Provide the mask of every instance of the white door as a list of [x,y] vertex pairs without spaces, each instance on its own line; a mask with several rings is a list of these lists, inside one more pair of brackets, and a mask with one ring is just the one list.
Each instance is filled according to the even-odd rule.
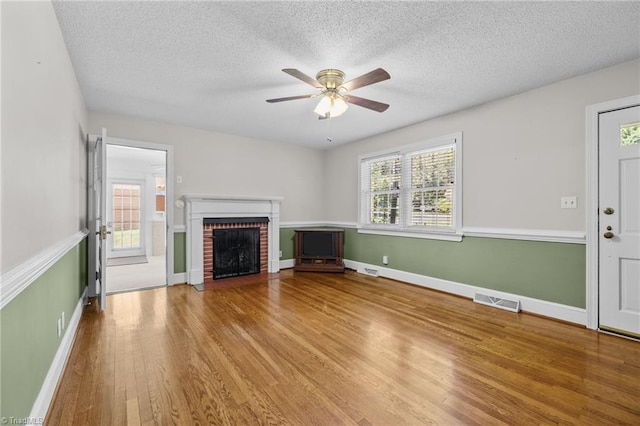
[[600,114],[599,121],[599,328],[625,334],[640,337],[640,105]]
[[100,233],[98,219],[99,214],[96,203],[96,196],[98,177],[97,179],[98,167],[98,141],[101,137],[89,136],[87,141],[88,169],[88,183],[87,188],[88,216],[87,220],[89,232],[88,237],[88,297],[92,298],[98,296],[99,284],[98,278],[100,274],[98,267],[99,263],[97,260],[98,246],[98,240]]
[[107,258],[113,258],[139,256],[144,256],[146,252],[145,246],[144,207],[144,181],[136,180],[109,179],[107,190],[107,227],[110,232],[107,241]]

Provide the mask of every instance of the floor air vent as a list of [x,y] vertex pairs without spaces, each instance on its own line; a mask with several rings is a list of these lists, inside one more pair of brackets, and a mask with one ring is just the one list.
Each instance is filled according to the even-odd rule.
[[479,293],[475,293],[474,298],[474,302],[514,312],[520,312],[520,300],[511,300],[494,297]]
[[365,267],[364,269],[363,267],[363,273],[371,276],[375,276],[375,277],[379,276],[379,271],[376,269],[369,268]]

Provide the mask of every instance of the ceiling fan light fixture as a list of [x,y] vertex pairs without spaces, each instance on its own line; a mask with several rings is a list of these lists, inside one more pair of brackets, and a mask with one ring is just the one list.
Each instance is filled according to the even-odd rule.
[[345,112],[348,108],[348,105],[342,97],[337,97],[333,100],[332,107],[330,113],[330,117],[335,117],[339,116]]
[[315,113],[323,117],[328,113],[329,113],[331,109],[332,103],[331,97],[327,95],[324,95],[314,110]]
[[314,112],[322,117],[336,117],[341,115],[348,109],[348,105],[345,101],[342,96],[334,94],[325,94],[320,101],[314,110]]
[[388,104],[351,95],[350,91],[390,79],[388,72],[381,68],[376,69],[353,79],[343,84],[345,73],[336,69],[325,69],[318,72],[315,79],[296,69],[285,67],[282,71],[320,90],[319,93],[271,99],[266,100],[270,103],[275,103],[300,99],[316,98],[322,96],[314,111],[322,119],[339,116],[345,112],[349,107],[348,103],[352,104],[378,112],[383,112],[390,108]]

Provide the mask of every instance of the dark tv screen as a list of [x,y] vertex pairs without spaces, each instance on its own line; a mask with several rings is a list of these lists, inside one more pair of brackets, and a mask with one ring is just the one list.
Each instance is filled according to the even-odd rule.
[[335,233],[314,232],[306,232],[302,234],[302,256],[309,257],[335,257],[335,245],[334,241]]

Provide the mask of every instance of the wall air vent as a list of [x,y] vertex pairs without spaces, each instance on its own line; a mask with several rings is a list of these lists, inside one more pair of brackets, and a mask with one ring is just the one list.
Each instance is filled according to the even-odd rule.
[[514,312],[520,312],[520,300],[512,300],[495,297],[479,293],[475,293],[473,301],[477,303],[498,308]]
[[378,277],[379,275],[379,270],[371,268],[364,267],[363,269],[358,272],[371,276]]

